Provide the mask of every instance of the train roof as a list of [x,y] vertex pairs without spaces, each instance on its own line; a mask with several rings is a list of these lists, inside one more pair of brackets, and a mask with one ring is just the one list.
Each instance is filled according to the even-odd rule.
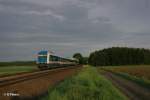
[[47,50],[43,50],[37,53],[40,55],[45,55],[49,52]]

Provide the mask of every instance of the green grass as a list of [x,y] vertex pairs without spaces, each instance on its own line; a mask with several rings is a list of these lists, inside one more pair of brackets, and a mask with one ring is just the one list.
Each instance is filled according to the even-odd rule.
[[5,75],[9,75],[23,72],[29,72],[35,70],[37,70],[37,67],[35,66],[8,66],[6,67],[0,67],[0,76]]
[[36,62],[34,61],[15,61],[11,62],[0,62],[0,67],[9,66],[35,66],[36,64]]
[[102,76],[100,75],[96,69],[97,68],[86,66],[76,75],[68,79],[67,79],[55,87],[49,89],[48,95],[43,98],[40,99],[43,100],[127,100],[127,98],[114,87],[111,82],[106,79]]

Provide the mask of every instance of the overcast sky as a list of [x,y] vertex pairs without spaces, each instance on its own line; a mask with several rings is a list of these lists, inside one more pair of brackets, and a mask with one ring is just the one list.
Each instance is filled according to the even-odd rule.
[[116,46],[137,47],[150,48],[150,0],[0,0],[0,61],[30,60],[34,60],[36,54],[39,50],[44,49],[52,50],[58,55],[66,57],[71,57],[75,52],[79,52],[86,56],[92,51],[109,47]]

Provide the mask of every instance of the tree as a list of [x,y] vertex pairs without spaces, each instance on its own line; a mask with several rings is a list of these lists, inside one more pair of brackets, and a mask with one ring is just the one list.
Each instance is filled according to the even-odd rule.
[[82,64],[88,64],[88,57],[83,57],[82,60]]
[[113,65],[129,65],[144,64],[150,64],[150,51],[149,49],[139,48],[135,48],[119,47],[111,47],[113,48],[109,48],[97,51],[91,53],[89,57],[88,62],[91,65],[98,66]]
[[79,53],[75,53],[73,56],[73,58],[77,59],[80,65],[81,64],[83,63],[83,58],[81,54]]

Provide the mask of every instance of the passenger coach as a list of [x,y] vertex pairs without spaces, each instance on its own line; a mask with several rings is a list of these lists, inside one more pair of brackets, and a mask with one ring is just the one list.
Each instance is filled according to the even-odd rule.
[[75,60],[63,58],[55,55],[51,52],[49,51],[40,51],[39,53],[38,51],[37,62],[38,68],[43,69],[49,69],[59,67],[67,67],[72,66],[77,64],[77,61]]

